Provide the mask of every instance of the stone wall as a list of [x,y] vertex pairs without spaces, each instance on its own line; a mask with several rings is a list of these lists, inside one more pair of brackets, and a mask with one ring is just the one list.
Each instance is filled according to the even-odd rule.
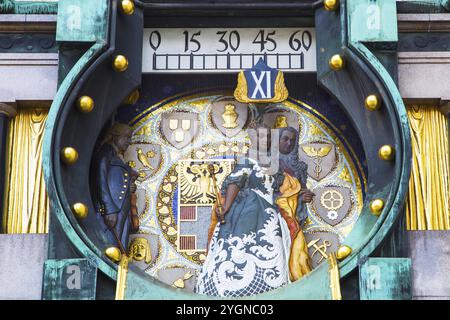
[[0,234],[0,300],[14,299],[29,300],[37,300],[41,299],[44,261],[47,259],[48,234]]

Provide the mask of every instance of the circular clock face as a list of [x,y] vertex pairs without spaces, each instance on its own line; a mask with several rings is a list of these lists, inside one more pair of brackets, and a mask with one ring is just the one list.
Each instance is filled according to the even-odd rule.
[[134,120],[132,141],[123,158],[138,174],[137,190],[140,227],[138,232],[130,236],[130,242],[137,238],[147,239],[153,257],[148,262],[133,260],[134,264],[145,272],[169,285],[177,286],[183,278],[184,289],[192,291],[206,259],[209,244],[208,227],[217,222],[211,217],[217,198],[210,173],[206,169],[211,164],[217,167],[218,174],[214,177],[219,189],[235,167],[238,158],[248,156],[252,143],[249,132],[257,121],[269,128],[292,127],[298,132],[298,158],[306,164],[306,187],[317,195],[306,206],[307,217],[301,221],[313,269],[324,262],[332,252],[336,251],[355,225],[362,207],[366,180],[362,167],[352,147],[338,129],[330,121],[311,106],[294,99],[262,106],[251,103],[240,103],[224,91],[192,95],[187,94],[174,100],[163,101],[142,111]]

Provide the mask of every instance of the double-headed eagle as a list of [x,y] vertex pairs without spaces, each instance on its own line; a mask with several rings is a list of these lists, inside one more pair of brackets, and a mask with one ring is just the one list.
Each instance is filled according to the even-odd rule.
[[[180,183],[181,195],[184,203],[191,202],[198,204],[213,204],[215,200],[215,191],[211,175],[208,169],[208,163],[194,163],[186,163],[181,166]],[[214,168],[214,175],[222,174],[223,170],[224,169],[217,164],[213,164]]]

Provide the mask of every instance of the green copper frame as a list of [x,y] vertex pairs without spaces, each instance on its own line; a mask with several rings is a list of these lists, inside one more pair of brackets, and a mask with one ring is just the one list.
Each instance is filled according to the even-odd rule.
[[[99,247],[95,231],[88,231],[85,227],[93,217],[94,210],[89,191],[89,169],[95,142],[103,126],[121,103],[141,82],[142,41],[144,4],[137,2],[135,13],[129,17],[121,14],[117,8],[118,0],[109,1],[103,0],[92,9],[92,19],[96,19],[90,36],[95,35],[95,42],[89,42],[90,47],[73,66],[62,81],[48,116],[43,152],[46,183],[51,202],[51,220],[62,230],[79,256],[87,258],[111,279],[116,280],[118,266],[107,258]],[[367,194],[360,217],[345,243],[353,249],[352,254],[339,263],[340,276],[343,280],[351,274],[362,260],[374,254],[395,226],[402,212],[409,179],[411,153],[408,122],[405,109],[399,92],[393,80],[381,63],[363,43],[350,43],[348,39],[346,2],[342,1],[339,10],[328,11],[321,7],[314,11],[317,40],[317,83],[336,99],[352,121],[361,139],[368,164]],[[282,288],[250,298],[255,299],[331,299],[330,278],[327,264],[322,264],[305,278]],[[182,291],[163,284],[141,271],[131,267],[128,273],[126,299],[208,299],[208,297]],[[79,153],[79,161],[70,167],[60,161],[60,150],[66,146],[75,147]],[[96,103],[94,111],[88,114],[81,114],[76,107],[76,99],[82,95],[90,95]],[[71,210],[71,205],[75,202],[87,203],[90,213],[86,221],[77,221]],[[111,68],[112,59],[117,53],[129,57],[130,65],[127,71],[119,73]],[[383,102],[380,111],[369,111],[364,108],[365,96],[376,93]],[[394,161],[383,161],[378,158],[378,149],[385,144],[393,145],[396,151]],[[345,59],[345,68],[339,71],[330,70],[328,62],[333,54],[339,54]],[[370,202],[377,198],[384,199],[385,205],[380,216],[372,215],[369,206]],[[57,36],[61,42],[76,42],[81,40],[60,32]],[[65,18],[63,13],[59,13],[58,22]]]

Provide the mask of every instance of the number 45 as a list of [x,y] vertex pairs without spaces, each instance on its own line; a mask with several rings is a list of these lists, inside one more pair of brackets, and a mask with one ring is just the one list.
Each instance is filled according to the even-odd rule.
[[[270,37],[275,35],[276,31],[268,32],[266,36],[265,31],[266,30],[260,30],[259,32],[253,41],[254,44],[260,44],[260,52],[264,51],[265,49],[270,52],[274,51],[277,47],[277,42],[276,44],[275,40]],[[267,43],[271,43],[271,49],[265,47]]]

